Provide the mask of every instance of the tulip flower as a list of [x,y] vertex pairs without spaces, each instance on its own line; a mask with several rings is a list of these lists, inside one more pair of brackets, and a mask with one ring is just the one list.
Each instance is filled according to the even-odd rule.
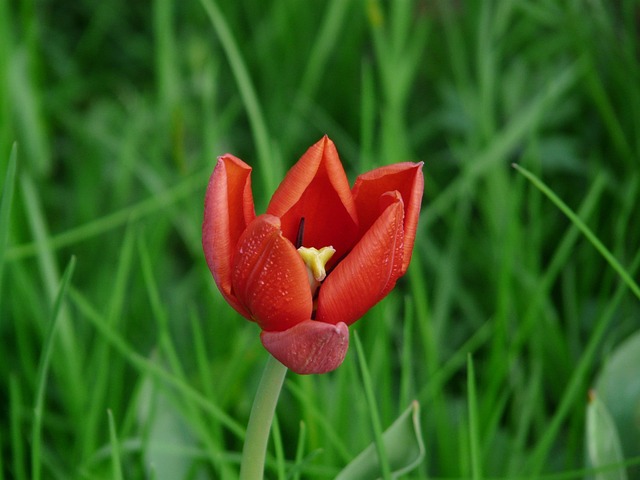
[[243,316],[259,325],[263,346],[281,363],[300,374],[323,373],[333,370],[341,364],[348,348],[349,326],[387,295],[407,269],[412,255],[423,190],[422,163],[402,163],[381,167],[360,175],[351,189],[334,143],[326,136],[310,148],[291,169],[273,195],[264,214],[256,216],[251,187],[251,167],[231,154],[221,156],[211,176],[206,193],[203,226],[203,247],[206,259],[220,292],[229,304]]

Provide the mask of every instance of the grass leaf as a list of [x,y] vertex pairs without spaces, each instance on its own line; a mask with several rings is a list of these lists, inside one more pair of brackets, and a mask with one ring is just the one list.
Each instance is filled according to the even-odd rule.
[[0,200],[0,234],[0,291],[1,291],[6,252],[9,235],[11,215],[11,208],[13,200],[17,165],[18,146],[14,142],[11,152],[5,176],[4,183]]
[[475,370],[472,356],[468,354],[467,365],[467,386],[469,426],[469,447],[471,460],[472,478],[475,480],[479,480],[482,478],[481,457],[480,445],[481,443],[479,430],[480,426],[476,385]]
[[587,406],[586,425],[586,441],[590,464],[597,468],[608,465],[621,465],[616,468],[611,468],[611,470],[598,472],[595,476],[595,480],[627,480],[626,470],[622,465],[624,458],[619,436],[614,422],[606,406],[599,398],[596,391],[591,390],[589,397],[589,402]]
[[513,164],[513,167],[523,175],[564,213],[570,220],[583,234],[615,271],[640,301],[640,288],[627,271],[584,222],[575,214],[571,208],[535,175],[520,165]]
[[121,480],[123,479],[120,455],[120,447],[117,435],[115,423],[113,416],[113,412],[111,410],[107,410],[111,451],[112,475],[113,480]]
[[[419,404],[414,401],[382,435],[381,439],[384,443],[389,460],[390,468],[390,478],[396,479],[417,468],[425,457],[425,449],[421,431],[419,415],[420,411]],[[344,468],[337,476],[335,480],[373,480],[380,477],[381,472],[378,449],[374,443],[365,449]]]
[[[389,480],[392,478],[389,457],[387,456],[386,447],[383,440],[381,422],[379,416],[377,403],[375,397],[373,384],[368,367],[363,349],[357,331],[353,332],[356,349],[364,393],[368,409],[374,440],[375,450],[377,455],[377,459],[373,467],[379,470],[377,474],[381,475],[384,480]],[[348,476],[344,478],[358,478]]]
[[43,462],[42,453],[42,426],[45,404],[45,395],[50,362],[53,352],[56,329],[61,310],[66,296],[69,283],[75,269],[76,259],[72,257],[61,279],[61,282],[54,303],[50,319],[49,318],[47,333],[38,368],[37,379],[37,389],[33,411],[34,412],[33,419],[31,437],[32,444],[31,457],[32,480],[39,480],[42,476],[42,466]]

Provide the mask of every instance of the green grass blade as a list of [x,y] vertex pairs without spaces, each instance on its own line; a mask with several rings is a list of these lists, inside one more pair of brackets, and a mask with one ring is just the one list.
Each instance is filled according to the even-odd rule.
[[[49,246],[49,231],[46,217],[40,192],[32,178],[27,171],[21,177],[21,190],[32,234],[35,239],[35,252],[37,256],[46,293],[50,301],[54,300],[60,278],[59,271],[53,251]],[[63,341],[67,342],[67,335],[63,332]]]
[[251,126],[258,156],[258,162],[260,166],[260,173],[266,192],[274,192],[277,185],[277,179],[283,177],[280,162],[274,161],[269,132],[262,111],[261,105],[246,64],[235,38],[227,21],[214,0],[200,0],[216,32],[225,52],[232,71],[237,83]]
[[[174,3],[166,0],[154,0],[153,5],[154,35],[156,44],[155,53],[156,53],[155,64],[158,87],[158,93],[159,101],[170,109],[174,108],[179,98],[179,84],[177,76],[176,63],[176,45],[175,38],[172,26],[172,19],[175,18]],[[170,111],[169,114],[175,113]]]
[[469,426],[469,444],[471,463],[472,476],[473,480],[482,480],[481,452],[480,447],[481,443],[479,427],[479,419],[478,400],[476,386],[475,370],[472,356],[469,354],[467,358],[467,386]]
[[[549,294],[551,287],[562,271],[562,269],[571,255],[576,243],[579,238],[580,230],[573,224],[563,237],[550,260],[546,266],[542,279],[537,285],[530,300],[522,323],[527,327],[521,329],[521,334],[520,339],[513,343],[518,344],[526,339],[530,333],[531,328],[535,328],[536,316],[541,310],[541,306]],[[604,176],[598,176],[591,186],[580,207],[578,217],[588,219],[592,217],[597,209],[603,191],[606,185],[606,181]]]
[[55,333],[63,303],[67,293],[67,289],[75,267],[76,259],[72,257],[62,277],[57,296],[56,296],[38,368],[36,389],[36,394],[33,411],[31,464],[33,480],[40,480],[42,472],[42,427],[47,379],[54,343]]
[[120,455],[120,445],[117,436],[115,423],[112,411],[109,409],[107,410],[109,429],[109,433],[111,452],[112,480],[121,480],[123,479]]
[[11,5],[7,2],[0,2],[0,125],[4,125],[0,132],[0,149],[3,149],[14,141],[16,137],[15,128],[11,127],[12,119],[12,112],[11,110],[13,98],[9,93],[8,73],[11,67],[11,55],[14,48],[14,27],[16,22],[13,17]]
[[286,463],[282,433],[277,414],[274,415],[271,433],[275,455],[275,469],[277,473],[277,478],[280,480],[286,480],[287,476],[286,471]]
[[[4,474],[5,468],[4,463],[4,459],[2,455],[0,455],[0,480],[4,480]],[[2,436],[2,432],[0,432],[0,445],[4,445],[4,441]]]
[[475,180],[488,172],[493,167],[505,159],[536,127],[542,120],[544,115],[578,79],[583,67],[581,62],[577,61],[564,69],[560,74],[555,77],[549,87],[531,99],[524,109],[501,131],[494,136],[488,146],[468,161],[469,168],[464,174],[453,181],[429,204],[429,214],[422,220],[420,228],[425,229],[443,215],[451,211],[454,202],[469,191],[470,186]]
[[340,37],[340,32],[343,27],[347,12],[352,2],[341,0],[331,0],[328,4],[312,50],[305,66],[305,71],[302,79],[299,93],[308,98],[313,97],[322,79],[322,74],[327,62],[335,52],[335,45]]
[[113,330],[110,326],[105,324],[104,318],[86,300],[78,290],[70,289],[70,298],[84,315],[84,316],[103,338],[108,342],[135,368],[141,373],[150,376],[176,388],[177,391],[199,406],[232,432],[237,438],[244,439],[244,428],[229,415],[192,387],[183,379],[169,372],[147,358],[138,353],[130,344],[125,341],[119,333]]
[[431,402],[436,394],[447,384],[462,367],[463,369],[469,353],[475,352],[488,343],[491,338],[493,324],[489,321],[487,321],[464,343],[454,352],[450,355],[446,362],[437,369],[432,372],[429,382],[425,384],[418,394],[419,401],[423,404]]
[[374,392],[373,384],[362,346],[358,333],[355,330],[353,333],[361,376],[373,434],[380,467],[383,480],[391,480],[391,470],[385,447],[383,441],[382,433],[383,433]]
[[[563,420],[569,415],[571,407],[579,401],[580,395],[585,393],[583,389],[589,374],[589,369],[595,360],[597,349],[613,320],[620,301],[625,293],[625,284],[621,283],[606,305],[606,309],[601,315],[593,329],[586,345],[583,350],[581,357],[574,368],[573,373],[564,390],[558,406],[554,414],[548,421],[542,436],[531,453],[528,460],[530,472],[534,475],[539,475],[543,468],[544,462],[551,450],[561,428]],[[635,272],[640,265],[640,250],[633,261],[631,271]]]
[[564,213],[571,221],[582,233],[618,274],[624,282],[640,301],[640,288],[638,285],[614,256],[597,237],[587,225],[575,214],[571,208],[534,174],[520,165],[513,164],[514,168],[523,175]]
[[[33,63],[39,55],[36,48],[32,48],[30,52],[23,48],[14,50],[9,67],[7,78],[8,89],[11,93],[11,97],[15,106],[14,111],[17,137],[25,151],[24,159],[30,170],[38,177],[42,176],[50,172],[52,165],[51,147],[49,142],[46,121],[43,111],[42,96],[34,76]],[[32,46],[36,45],[34,41]]]
[[11,152],[6,172],[2,194],[0,201],[0,293],[2,290],[2,283],[7,243],[9,237],[11,208],[13,200],[17,165],[17,152],[18,148],[16,143],[14,143]]
[[[420,422],[420,407],[417,401],[413,401],[410,405],[393,423],[383,434],[382,438],[385,443],[387,454],[389,455],[391,474],[393,479],[401,478],[409,472],[417,468],[423,460],[425,455],[425,449]],[[359,454],[337,475],[336,480],[367,480],[380,478],[380,470],[375,442],[366,448]]]
[[139,236],[138,251],[143,278],[151,306],[151,310],[157,326],[159,341],[163,351],[167,358],[174,373],[184,378],[184,373],[170,335],[168,318],[162,303],[161,297],[156,280],[153,273],[152,268],[151,256],[146,242],[143,236]]
[[301,473],[299,469],[303,462],[304,455],[305,449],[306,433],[307,431],[305,423],[301,421],[299,425],[299,432],[296,450],[295,461],[295,466],[293,471],[293,475],[291,480],[301,480]]
[[[56,290],[61,281],[57,260],[50,246],[49,221],[45,214],[41,192],[27,171],[21,175],[21,191],[30,228],[34,238],[41,280],[44,285],[44,292],[48,301],[53,305],[57,296]],[[60,306],[58,323],[61,352],[52,359],[53,369],[57,372],[65,371],[63,378],[65,384],[63,390],[65,405],[70,411],[80,412],[87,391],[83,387],[82,375],[80,370],[83,363],[80,358],[81,347],[78,343],[68,308],[64,304]]]
[[21,388],[17,375],[12,373],[9,379],[9,405],[11,445],[12,459],[12,471],[16,480],[27,480],[26,465],[24,450],[23,427],[22,429],[23,415],[22,409],[23,404]]
[[[411,267],[387,298],[362,319],[368,334],[359,329],[392,479],[456,478],[570,480],[601,477],[638,462],[640,452],[626,449],[634,437],[632,380],[619,379],[606,392],[597,380],[626,341],[638,331],[640,270],[633,266],[640,242],[640,88],[640,40],[636,19],[640,0],[601,1],[365,0],[290,1],[153,0],[144,8],[132,8],[125,2],[105,2],[89,10],[81,3],[42,12],[34,0],[0,1],[0,401],[6,404],[0,424],[1,479],[31,480],[33,410],[52,309],[70,256],[78,258],[57,321],[45,384],[38,459],[41,479],[141,477],[236,480],[252,397],[266,353],[258,340],[259,324],[241,319],[218,291],[201,253],[202,200],[216,155],[229,151],[253,166],[252,187],[258,213],[289,164],[325,132],[336,142],[350,185],[359,174],[392,162],[424,159],[426,191]],[[289,377],[270,441],[267,476],[299,480],[331,480],[366,451],[357,480],[381,477],[357,349],[352,346],[342,368],[328,375]],[[586,397],[592,387],[615,421],[625,457],[587,465]],[[387,422],[415,398],[427,409],[420,421],[429,448],[428,463],[399,474],[397,453],[416,446],[415,428],[407,421],[399,434],[388,437]],[[517,161],[550,188],[605,247],[605,254],[523,173],[510,168]],[[333,212],[348,190],[332,190],[332,170],[322,168],[311,189],[329,189],[313,209]],[[367,206],[357,203],[338,214],[360,213]],[[627,469],[627,479],[639,477],[637,467]],[[305,210],[309,205],[304,195],[294,202]],[[622,270],[610,266],[607,250]]]
[[[128,281],[131,275],[133,260],[134,232],[132,228],[127,228],[118,255],[116,271],[111,284],[112,288],[104,309],[105,315],[105,323],[111,328],[120,330],[128,289]],[[116,367],[115,362],[119,359],[113,359],[111,350],[107,342],[98,342],[92,350],[89,371],[98,372],[109,371],[112,375],[96,375],[89,393],[89,405],[109,405],[113,408],[112,401],[116,396],[114,391],[123,381],[121,375],[122,369]],[[84,456],[88,456],[93,448],[99,445],[101,425],[104,419],[104,409],[92,408],[86,412],[85,427]]]
[[360,118],[361,116],[359,141],[360,147],[360,153],[359,169],[363,172],[374,169],[373,159],[375,131],[376,109],[376,105],[375,98],[376,94],[374,85],[373,70],[369,62],[363,60],[362,67],[360,101]]
[[[49,237],[48,242],[49,249],[54,250],[69,246],[75,243],[93,238],[115,229],[157,213],[162,213],[167,207],[176,203],[180,200],[202,190],[206,184],[211,172],[208,168],[184,179],[174,186],[159,194],[150,197],[135,204],[53,236]],[[7,251],[7,260],[16,260],[25,258],[38,254],[39,246],[37,242],[14,246]]]
[[413,350],[412,339],[414,323],[414,309],[411,299],[407,296],[404,300],[403,338],[403,346],[400,360],[401,366],[399,393],[399,402],[402,406],[408,404],[411,398],[415,398],[415,375],[413,363]]
[[[138,237],[138,250],[142,274],[151,306],[151,310],[156,323],[161,354],[162,359],[167,361],[172,374],[188,385],[189,379],[184,370],[169,327],[169,321],[153,271],[151,257],[147,243],[143,235]],[[181,413],[187,418],[191,427],[199,436],[213,462],[224,472],[227,468],[220,455],[220,441],[214,437],[222,435],[214,428],[206,426],[207,420],[199,409],[197,404],[187,397],[184,397],[184,409]],[[194,332],[194,342],[197,359],[197,363],[201,370],[206,367],[206,355],[204,351],[202,333]],[[212,374],[207,379],[203,379],[202,383],[207,397],[211,403],[215,400],[215,393],[211,385]],[[191,325],[197,325],[195,319]]]
[[313,418],[321,428],[336,451],[340,460],[345,463],[351,460],[351,453],[346,442],[340,435],[337,426],[331,423],[322,410],[306,392],[303,388],[291,381],[286,382],[287,389],[308,412],[311,418]]
[[[612,418],[625,456],[630,457],[640,456],[640,444],[637,440],[640,433],[640,426],[636,420],[640,403],[640,377],[637,373],[637,367],[640,363],[640,330],[637,330],[608,353],[606,360],[600,369],[593,385],[593,396],[596,401],[606,405],[606,409]],[[628,470],[628,477],[633,478],[640,476],[640,468]],[[588,441],[596,442],[599,440],[595,438]],[[605,457],[601,463],[608,463]]]
[[619,435],[612,417],[608,409],[594,390],[589,393],[589,401],[587,406],[586,423],[586,441],[589,460],[592,466],[599,467],[618,464],[619,467],[595,475],[595,480],[627,480],[627,475],[624,467],[622,466],[624,459]]

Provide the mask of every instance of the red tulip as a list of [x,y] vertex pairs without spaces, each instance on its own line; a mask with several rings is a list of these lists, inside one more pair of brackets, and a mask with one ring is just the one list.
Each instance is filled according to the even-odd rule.
[[251,167],[229,153],[220,157],[210,179],[206,194],[203,227],[203,248],[210,270],[223,297],[242,315],[260,326],[263,346],[282,363],[299,374],[324,373],[333,370],[341,364],[348,348],[348,326],[365,314],[370,308],[387,295],[407,269],[411,258],[423,191],[422,163],[400,163],[375,169],[359,176],[351,189],[333,142],[326,136],[308,150],[291,169],[272,197],[265,214],[256,217],[251,187]]

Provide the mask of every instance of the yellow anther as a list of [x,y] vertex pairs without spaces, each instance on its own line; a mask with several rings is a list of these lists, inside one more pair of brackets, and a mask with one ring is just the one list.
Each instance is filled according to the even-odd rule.
[[335,252],[334,248],[330,246],[319,249],[302,247],[297,249],[300,254],[307,267],[311,272],[316,281],[320,282],[324,280],[326,276],[325,266]]
[[314,295],[321,282],[325,279],[326,275],[325,266],[335,252],[335,250],[331,245],[320,249],[303,247],[297,248],[307,268],[312,295]]

